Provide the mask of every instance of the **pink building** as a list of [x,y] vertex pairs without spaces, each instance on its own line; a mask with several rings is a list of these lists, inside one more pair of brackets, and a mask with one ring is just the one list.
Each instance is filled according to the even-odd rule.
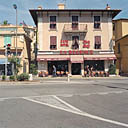
[[93,70],[102,71],[108,71],[109,66],[116,58],[113,51],[113,46],[112,37],[113,33],[112,28],[112,19],[122,10],[113,10],[108,7],[105,9],[65,9],[65,5],[63,4],[59,4],[57,9],[42,9],[41,7],[37,9],[31,10],[29,10],[37,27],[38,31],[38,52],[37,56],[38,66],[38,71],[48,71],[49,74],[52,74],[52,70],[53,70],[52,66],[55,65],[57,70],[58,71],[62,71],[66,72],[66,71],[73,75],[84,75],[84,71],[86,66],[89,65],[90,68],[93,67]]

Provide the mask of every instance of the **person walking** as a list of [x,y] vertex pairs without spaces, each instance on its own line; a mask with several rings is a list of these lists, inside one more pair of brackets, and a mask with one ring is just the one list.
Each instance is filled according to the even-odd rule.
[[56,77],[56,68],[54,64],[53,67],[53,77]]

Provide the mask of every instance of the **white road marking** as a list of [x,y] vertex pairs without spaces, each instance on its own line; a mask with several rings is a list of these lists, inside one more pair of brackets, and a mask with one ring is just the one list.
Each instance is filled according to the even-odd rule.
[[[128,91],[110,91],[106,92],[99,92],[89,93],[85,93],[81,94],[83,93],[77,94],[56,94],[57,97],[58,96],[66,97],[79,96],[84,96],[97,95],[102,95],[115,94],[128,93]],[[18,99],[26,97],[31,97],[31,98],[45,96],[55,96],[55,95],[36,95],[34,96],[24,96],[10,97],[1,97],[0,100],[5,100]]]
[[32,99],[27,97],[28,98],[24,97],[25,101],[26,100],[40,104],[41,104],[54,108],[68,112],[83,116],[88,117],[92,119],[93,119],[106,122],[116,125],[127,127],[128,127],[128,124],[119,122],[117,121],[107,119],[97,116],[84,112],[83,112],[77,108],[71,105],[59,98],[55,96],[53,97],[55,98],[64,104],[67,105],[73,109],[74,110],[68,109],[67,109],[53,105],[51,104],[38,101]]
[[5,101],[5,99],[0,99],[0,102]]
[[80,112],[82,111],[77,108],[69,104],[63,100],[59,98],[56,96],[53,97],[62,103],[76,111]]

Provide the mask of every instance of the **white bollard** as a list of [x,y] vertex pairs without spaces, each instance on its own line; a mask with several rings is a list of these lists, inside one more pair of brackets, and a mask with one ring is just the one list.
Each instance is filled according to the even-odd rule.
[[33,79],[33,78],[32,74],[29,74],[29,81],[32,81]]
[[70,80],[71,74],[68,74],[68,82],[70,82]]

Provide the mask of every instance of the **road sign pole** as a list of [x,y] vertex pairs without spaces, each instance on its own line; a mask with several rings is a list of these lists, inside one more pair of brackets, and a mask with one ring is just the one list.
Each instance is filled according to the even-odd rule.
[[5,59],[6,57],[5,62],[5,75],[7,78],[7,67],[8,59],[7,50],[7,46],[6,44],[5,51]]

